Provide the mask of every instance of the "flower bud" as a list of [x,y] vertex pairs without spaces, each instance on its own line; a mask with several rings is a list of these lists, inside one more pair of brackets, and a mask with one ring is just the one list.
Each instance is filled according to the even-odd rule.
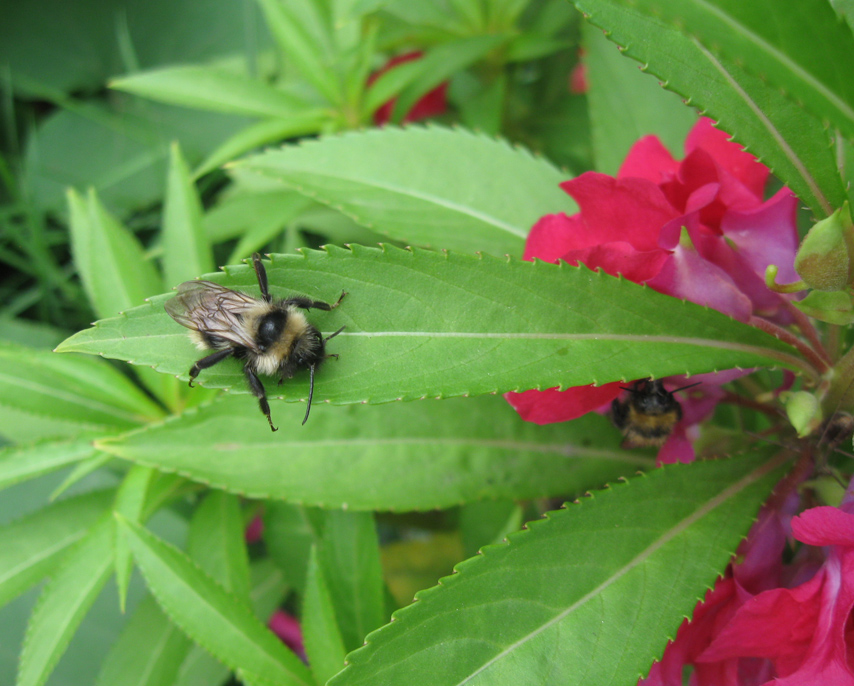
[[851,255],[854,250],[854,224],[851,219],[847,202],[830,216],[814,225],[804,239],[798,251],[795,261],[795,270],[811,288],[821,291],[841,291],[852,282],[851,273]]
[[820,404],[818,400],[813,394],[803,391],[797,391],[787,395],[784,401],[788,418],[800,437],[808,436],[821,425],[823,418]]

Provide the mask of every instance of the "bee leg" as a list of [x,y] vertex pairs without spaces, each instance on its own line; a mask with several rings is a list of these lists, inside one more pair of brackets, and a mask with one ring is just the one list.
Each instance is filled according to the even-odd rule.
[[216,364],[232,355],[234,351],[231,349],[227,349],[218,351],[199,360],[191,367],[189,374],[189,386],[193,388],[193,380],[197,377],[201,370],[206,369]]
[[336,308],[347,294],[346,292],[342,291],[342,294],[334,304],[330,304],[323,301],[317,301],[309,298],[298,296],[290,298],[285,301],[286,304],[293,305],[302,309],[317,309],[327,311],[329,311]]
[[253,264],[259,284],[262,295],[265,302],[271,302],[272,298],[269,293],[268,288],[268,281],[265,268],[261,260],[260,254],[256,252],[252,255]]
[[262,412],[267,418],[271,428],[274,432],[278,430],[272,422],[269,404],[267,400],[266,393],[263,385],[251,368],[247,365],[244,366],[244,373],[248,382],[251,391],[258,399],[260,408]]

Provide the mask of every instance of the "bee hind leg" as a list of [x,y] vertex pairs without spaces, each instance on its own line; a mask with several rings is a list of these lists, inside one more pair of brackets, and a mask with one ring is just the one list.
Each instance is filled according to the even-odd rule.
[[265,390],[263,385],[255,373],[248,364],[244,366],[244,372],[251,391],[258,399],[260,408],[262,412],[266,417],[271,428],[274,432],[278,430],[273,424],[271,417],[270,409]]
[[231,349],[227,349],[218,351],[199,360],[192,366],[189,372],[189,386],[193,388],[193,382],[200,372],[201,371],[214,365],[232,355],[234,351]]

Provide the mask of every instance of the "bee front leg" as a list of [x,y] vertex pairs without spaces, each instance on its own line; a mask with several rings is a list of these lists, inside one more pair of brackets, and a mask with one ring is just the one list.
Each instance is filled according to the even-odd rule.
[[248,382],[251,392],[258,398],[260,409],[265,415],[273,432],[279,430],[274,426],[272,422],[269,404],[267,400],[266,393],[263,385],[257,376],[247,363],[244,367],[244,373]]
[[233,349],[227,349],[218,351],[199,360],[191,367],[189,374],[189,386],[193,388],[193,381],[201,371],[215,365],[233,354]]

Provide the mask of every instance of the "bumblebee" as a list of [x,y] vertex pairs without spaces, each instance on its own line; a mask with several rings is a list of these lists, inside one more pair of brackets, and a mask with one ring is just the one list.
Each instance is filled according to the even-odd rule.
[[629,396],[624,400],[616,399],[612,401],[611,412],[613,423],[623,432],[626,447],[662,447],[682,417],[682,407],[673,395],[677,392],[700,384],[696,383],[669,392],[665,389],[662,380],[643,379],[635,382],[629,387],[622,389],[629,392]]
[[262,295],[261,299],[230,289],[209,281],[189,281],[177,286],[177,296],[165,303],[166,312],[177,322],[190,330],[190,336],[200,350],[208,349],[217,351],[197,361],[189,371],[189,386],[200,372],[231,356],[244,361],[243,371],[251,391],[258,399],[260,408],[274,431],[278,431],[272,421],[265,390],[257,375],[279,375],[279,384],[292,377],[299,370],[307,368],[311,374],[307,409],[302,425],[308,420],[313,396],[315,371],[326,358],[339,356],[325,354],[325,343],[343,331],[344,327],[324,338],[318,330],[308,322],[302,310],[315,309],[329,311],[337,307],[346,294],[342,293],[334,305],[300,296],[275,301],[269,293],[266,271],[259,254],[254,253],[252,260]]

